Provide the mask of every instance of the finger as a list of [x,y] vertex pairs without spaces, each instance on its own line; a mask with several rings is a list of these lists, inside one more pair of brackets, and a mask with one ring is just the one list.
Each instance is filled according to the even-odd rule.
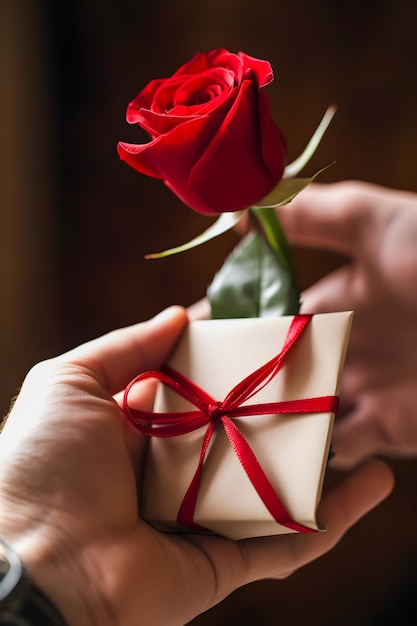
[[320,280],[301,294],[301,311],[305,313],[321,313],[351,310],[355,309],[358,296],[358,291],[360,287],[358,277],[355,273],[354,269],[351,265],[347,265],[334,271]]
[[[146,411],[151,411],[153,406],[157,384],[157,379],[146,379],[135,385],[131,389],[129,393],[129,405],[139,408]],[[120,408],[123,409],[124,395],[124,389],[114,395],[114,399]]]
[[334,455],[331,461],[331,466],[338,469],[345,470],[356,466],[366,459],[378,453],[382,452],[383,444],[381,437],[381,431],[376,420],[370,420],[368,411],[363,405],[358,404],[353,411],[336,421],[333,432],[332,441],[332,450]]
[[318,516],[328,531],[315,534],[301,534],[250,540],[245,543],[247,570],[247,583],[264,578],[283,578],[305,564],[317,558],[334,547],[351,526],[388,496],[393,486],[393,475],[388,466],[381,461],[373,460],[357,470],[334,490],[324,494]]
[[211,319],[211,311],[209,302],[207,298],[203,298],[195,303],[188,307],[187,310],[188,317],[190,321],[204,319]]
[[417,449],[417,425],[413,414],[410,410],[410,406],[415,406],[415,385],[406,380],[402,380],[395,385],[390,385],[361,394],[354,407],[346,414],[336,420],[333,434],[332,447],[335,454],[332,460],[332,466],[342,469],[353,467],[365,459],[377,454],[400,457],[415,456]]
[[161,365],[166,358],[188,322],[186,311],[181,307],[170,307],[155,317],[145,322],[125,328],[114,331],[100,338],[87,343],[58,358],[62,361],[88,368],[94,376],[100,379],[103,385],[113,396],[127,385],[130,380],[142,371],[155,369]]
[[288,204],[277,208],[277,213],[284,230],[293,245],[329,250],[349,256],[356,256],[360,251],[358,244],[369,229],[363,227],[369,219],[372,208],[376,201],[376,190],[373,186],[355,182],[345,182],[325,185],[313,183]]
[[213,568],[216,587],[210,606],[215,604],[239,587],[254,581],[270,578],[284,578],[303,565],[312,561],[331,549],[341,538],[346,531],[370,510],[380,503],[391,492],[393,485],[393,475],[388,466],[381,461],[373,460],[357,470],[335,489],[331,492],[324,494],[319,512],[320,517],[328,531],[315,534],[296,534],[250,539],[236,542],[232,542],[216,537],[209,537],[201,535],[190,535],[188,540],[200,547],[207,556]]
[[[145,452],[148,441],[148,437],[141,432],[131,423],[129,419],[124,420],[126,437],[125,436],[126,444],[134,469],[137,482],[140,485],[144,469],[146,456]],[[150,412],[153,408],[156,389],[157,385],[157,381],[153,379],[147,379],[133,386],[129,395],[129,405]],[[124,390],[119,393],[114,395],[114,399],[123,411]]]

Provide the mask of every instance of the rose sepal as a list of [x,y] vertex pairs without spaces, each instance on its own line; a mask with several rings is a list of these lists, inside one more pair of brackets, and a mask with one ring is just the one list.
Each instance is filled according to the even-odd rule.
[[302,153],[293,161],[284,168],[283,179],[290,178],[294,178],[305,166],[311,159],[320,143],[337,110],[336,106],[333,105],[328,108],[319,124]]
[[[264,227],[266,236],[284,264],[290,266],[288,259],[286,239],[278,220],[270,213],[266,213],[265,209],[272,209],[289,203],[306,187],[310,184],[324,171],[334,163],[332,163],[317,171],[312,177],[306,178],[282,179],[274,189],[257,204],[250,207]],[[149,259],[162,258],[183,252],[199,246],[221,235],[235,227],[249,209],[245,209],[241,211],[222,213],[210,227],[188,242],[160,252],[147,254],[144,258]],[[269,233],[275,233],[274,238],[270,237]]]
[[260,201],[250,208],[255,211],[262,208],[274,208],[288,204],[304,189],[310,184],[322,173],[334,164],[336,162],[332,162],[319,170],[312,176],[307,178],[283,178],[275,187],[271,192]]
[[146,259],[162,258],[189,250],[203,244],[233,228],[242,218],[245,214],[246,210],[234,212],[222,213],[213,224],[199,235],[188,242],[170,249],[157,253],[152,253],[145,256]]

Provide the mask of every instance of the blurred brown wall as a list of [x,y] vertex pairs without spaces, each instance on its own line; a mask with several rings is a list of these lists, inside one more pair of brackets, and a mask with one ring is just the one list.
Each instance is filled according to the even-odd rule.
[[[195,251],[162,261],[144,261],[144,255],[186,240],[206,227],[208,220],[189,211],[159,182],[141,176],[117,160],[117,140],[140,141],[144,138],[124,121],[126,104],[151,78],[168,76],[197,51],[223,47],[271,60],[277,79],[268,89],[273,113],[287,139],[290,160],[300,152],[329,104],[337,103],[339,111],[326,137],[308,169],[309,173],[334,160],[338,162],[321,177],[322,183],[354,178],[417,192],[417,5],[413,0],[347,1],[212,0],[203,4],[190,1],[89,0],[61,3],[45,0],[2,0],[0,7],[1,77],[3,89],[0,105],[2,125],[0,183],[0,311],[0,399],[5,411],[27,368],[34,362],[108,330],[141,320],[174,302],[188,305],[202,296],[213,274],[237,239],[231,233]],[[237,593],[215,610],[195,621],[196,626],[217,623],[242,625],[305,624],[368,625],[417,555],[416,463],[397,462],[398,485],[394,496],[353,530],[334,552],[286,581],[260,583]],[[306,286],[340,261],[321,252],[296,251],[301,285]]]

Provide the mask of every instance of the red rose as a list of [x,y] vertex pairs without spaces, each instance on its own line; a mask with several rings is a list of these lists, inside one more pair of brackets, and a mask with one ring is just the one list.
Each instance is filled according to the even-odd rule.
[[118,148],[119,156],[136,170],[147,175],[159,178],[191,208],[201,213],[210,215],[245,209],[265,197],[281,179],[286,161],[285,141],[271,117],[268,97],[261,89],[274,79],[269,62],[251,57],[241,52],[234,54],[220,48],[207,54],[199,53],[169,78],[151,81],[127,107],[127,122],[137,124],[151,135],[152,139],[149,143],[137,145],[120,142]]

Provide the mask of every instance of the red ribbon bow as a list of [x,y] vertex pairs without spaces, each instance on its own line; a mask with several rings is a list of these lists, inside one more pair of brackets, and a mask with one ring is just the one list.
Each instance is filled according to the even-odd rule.
[[[281,525],[298,532],[310,533],[315,531],[292,520],[273,488],[246,439],[232,420],[233,418],[269,414],[284,414],[336,412],[338,405],[338,396],[322,396],[298,400],[246,405],[242,405],[267,385],[277,374],[283,365],[288,354],[310,321],[312,315],[297,315],[293,319],[284,342],[282,350],[272,359],[250,374],[233,388],[222,402],[217,401],[190,380],[167,365],[160,371],[150,371],[141,374],[131,381],[124,392],[123,410],[133,425],[142,432],[150,436],[163,437],[179,436],[207,426],[196,471],[184,497],[177,516],[177,522],[194,531],[207,531],[207,529],[194,522],[194,515],[205,457],[216,425],[221,422],[231,445],[243,468],[272,517]],[[136,383],[147,378],[156,378],[196,406],[198,410],[175,412],[157,413],[131,408],[128,403],[129,392]]]

